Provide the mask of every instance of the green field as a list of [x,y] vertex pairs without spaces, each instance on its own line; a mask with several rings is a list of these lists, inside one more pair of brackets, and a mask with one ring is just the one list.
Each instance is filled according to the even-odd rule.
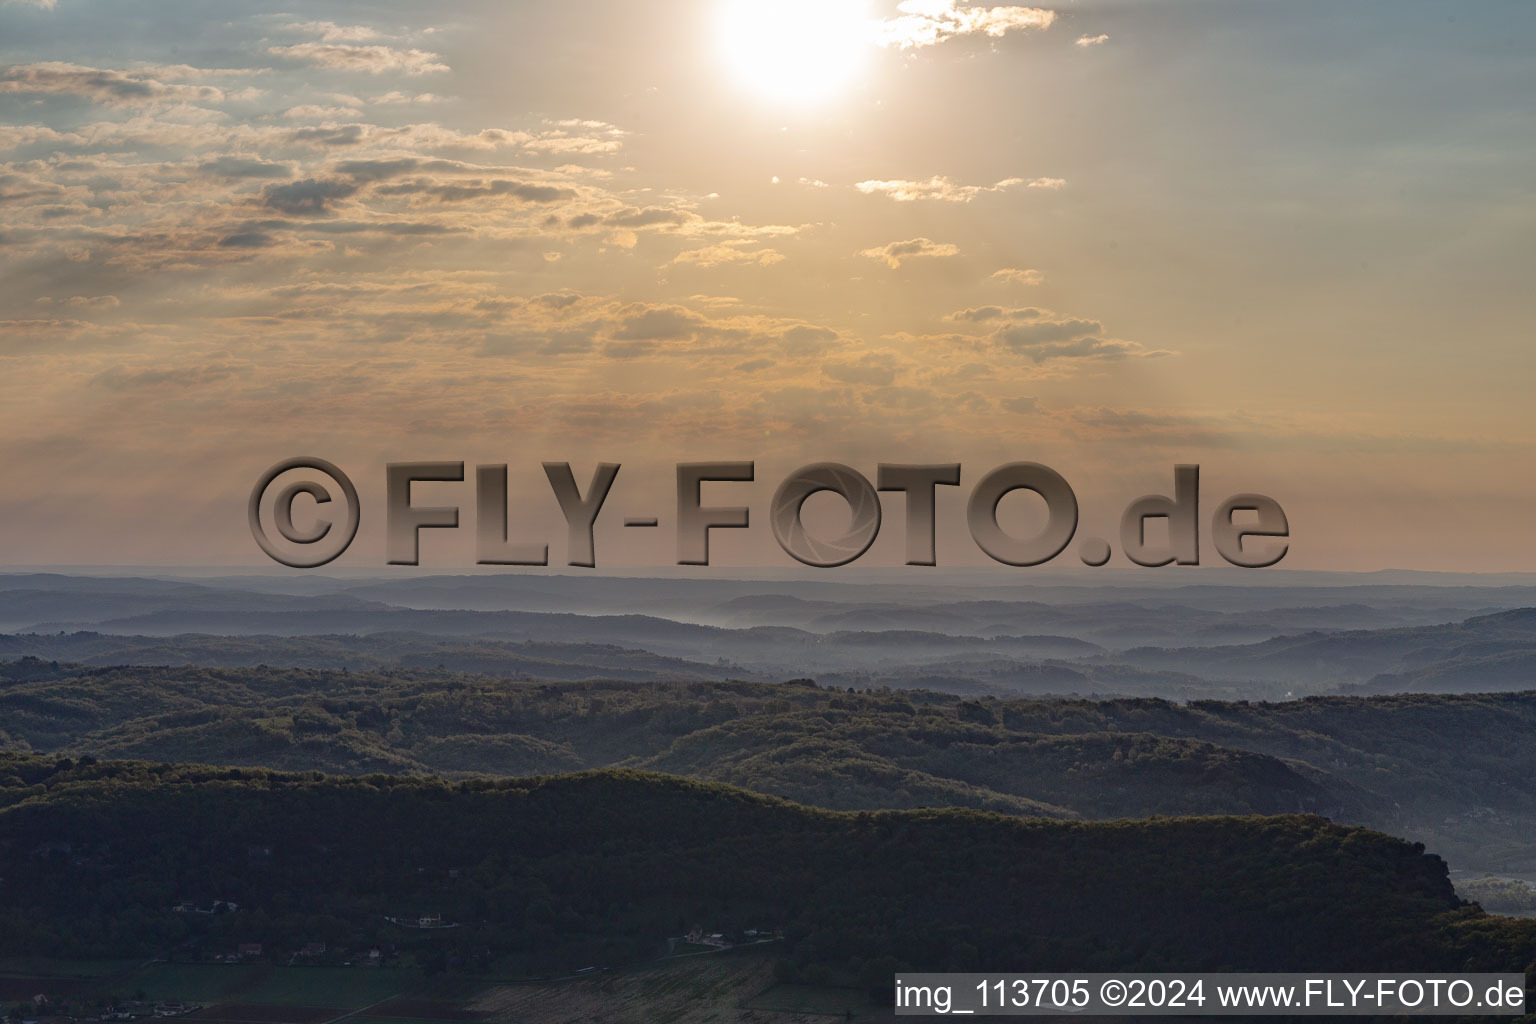
[[62,960],[43,957],[0,957],[0,977],[23,977],[88,979],[108,977],[132,970],[143,963],[143,959]]
[[203,965],[158,963],[139,971],[130,982],[134,990],[143,990],[151,1000],[172,1000],[204,1004],[230,1002],[331,1007],[358,1009],[397,995],[420,982],[420,973],[412,969],[397,968],[285,967],[266,965]]

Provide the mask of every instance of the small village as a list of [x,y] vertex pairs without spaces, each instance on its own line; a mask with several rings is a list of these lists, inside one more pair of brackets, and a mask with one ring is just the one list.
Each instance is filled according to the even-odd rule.
[[100,1022],[128,1022],[154,1018],[178,1017],[192,1014],[203,1009],[201,1005],[178,1002],[155,1002],[133,1000],[92,1007],[90,1013],[80,1016],[81,1008],[61,1000],[55,1000],[44,994],[39,994],[29,999],[5,1009],[0,1024],[96,1024]]

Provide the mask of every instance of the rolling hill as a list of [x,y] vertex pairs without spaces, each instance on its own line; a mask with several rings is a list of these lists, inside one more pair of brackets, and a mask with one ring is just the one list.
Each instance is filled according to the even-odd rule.
[[1175,814],[1316,813],[1423,841],[1461,867],[1496,872],[1532,870],[1529,836],[1536,825],[1536,750],[1517,739],[1536,731],[1536,693],[1316,698],[1285,702],[1046,699],[1003,701],[931,692],[740,681],[531,683],[437,670],[336,671],[266,668],[90,667],[25,660],[0,664],[0,743],[19,751],[365,774],[516,776],[610,767],[638,768],[727,783],[828,808],[845,810],[954,806],[1073,820]]
[[[1489,917],[1457,900],[1440,859],[1409,843],[1310,816],[1175,818],[1086,825],[955,810],[845,813],[816,810],[714,783],[622,770],[517,780],[354,777],[113,761],[89,762],[0,754],[0,953],[118,956],[261,942],[275,951],[317,941],[355,946],[385,941],[466,964],[496,960],[533,973],[654,958],[669,937],[696,925],[741,937],[757,930],[783,933],[785,973],[855,972],[878,991],[901,969],[1034,969],[1521,970],[1536,956],[1536,923]],[[175,902],[218,898],[236,907],[213,916],[173,912]],[[427,914],[452,927],[413,931],[390,922]]]

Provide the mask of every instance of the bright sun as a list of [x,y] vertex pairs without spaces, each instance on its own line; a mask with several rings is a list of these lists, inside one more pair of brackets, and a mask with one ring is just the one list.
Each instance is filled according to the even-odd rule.
[[825,98],[850,83],[861,69],[873,44],[872,23],[868,15],[868,0],[721,0],[718,30],[723,57],[734,75],[752,90],[774,100],[797,102]]

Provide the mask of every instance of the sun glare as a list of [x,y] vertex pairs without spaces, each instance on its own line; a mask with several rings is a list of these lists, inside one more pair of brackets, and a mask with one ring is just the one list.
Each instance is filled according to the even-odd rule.
[[719,40],[723,59],[737,79],[760,96],[779,101],[798,102],[827,98],[852,82],[866,61],[874,38],[867,0],[721,0],[719,17]]

